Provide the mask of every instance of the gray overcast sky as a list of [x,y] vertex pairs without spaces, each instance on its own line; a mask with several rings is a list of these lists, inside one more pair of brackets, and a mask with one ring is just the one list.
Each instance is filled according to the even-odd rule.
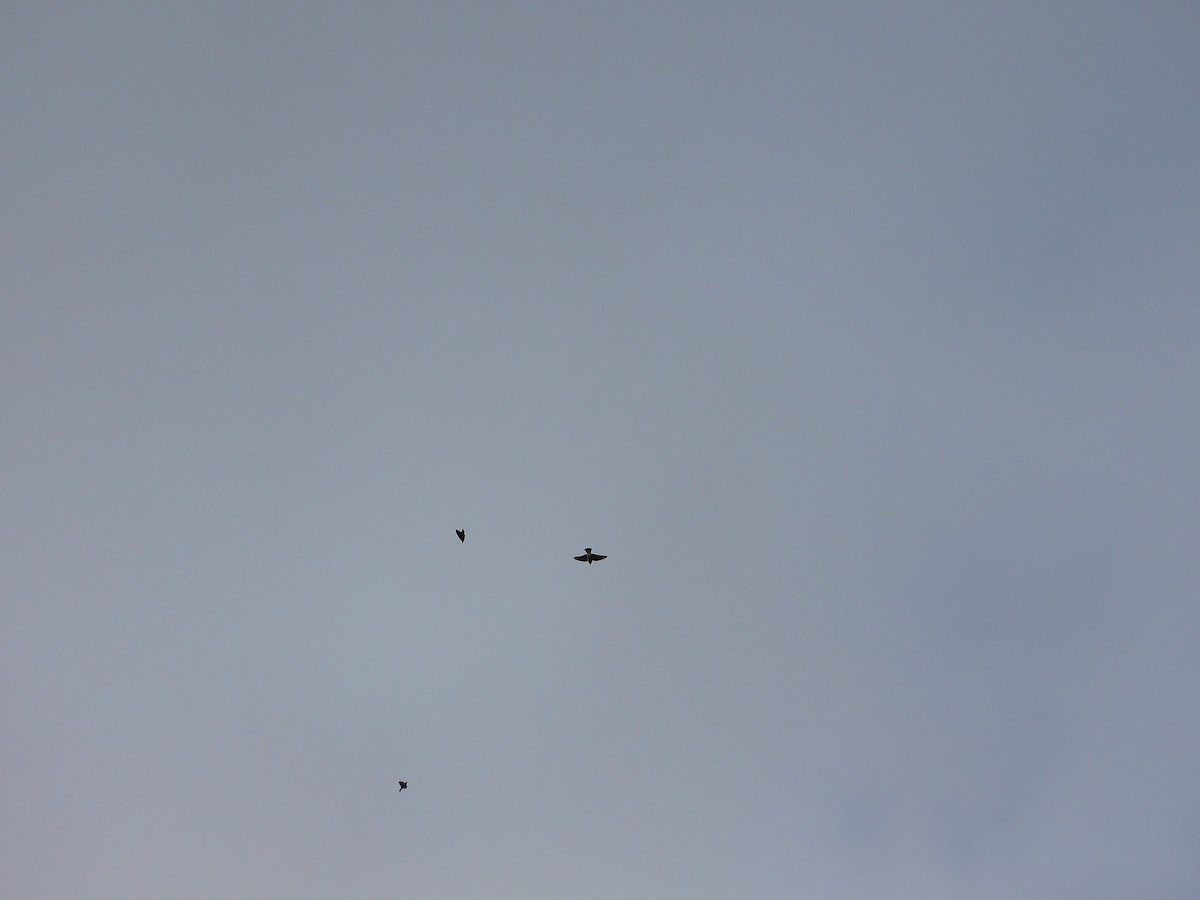
[[[1200,896],[1200,618],[1196,544],[1200,528],[1200,10],[1194,2],[626,3],[78,3],[8,2],[0,15],[0,414],[0,771],[0,889],[15,898],[1056,898],[1188,898]],[[610,558],[589,568],[571,560],[587,545]]]

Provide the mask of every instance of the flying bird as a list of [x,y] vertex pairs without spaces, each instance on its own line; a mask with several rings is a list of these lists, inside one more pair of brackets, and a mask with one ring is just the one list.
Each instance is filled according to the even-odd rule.
[[465,542],[465,530],[457,530],[457,528],[455,532],[461,542]]
[[586,562],[590,565],[592,562],[606,559],[606,555],[602,555],[593,553],[591,548],[585,548],[583,555],[574,557],[576,561]]
[[403,791],[408,786],[406,781],[399,781],[398,783],[400,787],[399,786],[399,791]]

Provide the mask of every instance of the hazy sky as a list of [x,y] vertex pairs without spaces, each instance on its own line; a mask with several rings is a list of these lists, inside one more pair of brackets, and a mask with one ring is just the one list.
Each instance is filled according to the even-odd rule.
[[[74,3],[7,2],[0,13],[0,229],[0,893],[13,898],[816,898],[1191,900],[1200,894],[1200,341],[1200,9],[1194,2],[626,3]],[[588,545],[610,558],[590,567],[571,560]]]

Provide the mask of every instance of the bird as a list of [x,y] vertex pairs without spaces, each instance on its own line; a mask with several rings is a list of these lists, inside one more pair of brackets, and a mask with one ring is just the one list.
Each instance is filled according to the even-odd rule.
[[593,553],[591,548],[585,548],[583,555],[574,557],[576,561],[586,562],[590,565],[592,562],[606,559],[606,555],[602,555]]
[[403,791],[408,786],[406,781],[399,781],[398,783],[400,787],[399,786],[399,791]]
[[457,528],[455,532],[458,537],[460,541],[465,543],[465,530],[457,530]]

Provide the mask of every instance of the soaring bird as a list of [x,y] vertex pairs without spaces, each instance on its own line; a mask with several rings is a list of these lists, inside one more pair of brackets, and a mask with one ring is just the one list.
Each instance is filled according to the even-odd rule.
[[606,555],[602,555],[593,553],[591,548],[585,548],[583,555],[574,557],[576,561],[586,562],[590,565],[592,562],[606,559]]
[[403,791],[408,786],[406,781],[399,781],[398,783],[400,787],[399,786],[399,791]]
[[457,528],[455,532],[461,542],[465,542],[465,530],[457,530]]

